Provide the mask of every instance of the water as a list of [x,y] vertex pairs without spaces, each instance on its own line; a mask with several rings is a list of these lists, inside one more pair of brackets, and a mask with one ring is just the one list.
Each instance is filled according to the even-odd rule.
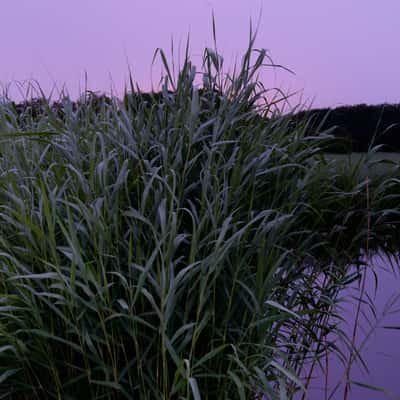
[[[368,368],[368,372],[357,361],[351,368],[350,379],[369,385],[383,388],[384,392],[376,391],[352,384],[348,400],[358,399],[369,400],[387,400],[400,399],[400,280],[399,273],[391,270],[389,260],[376,257],[371,260],[371,264],[378,276],[378,285],[377,290],[375,294],[375,281],[372,271],[367,272],[365,296],[369,296],[377,310],[375,316],[366,303],[362,305],[356,340],[357,347],[361,346],[360,353]],[[328,360],[328,386],[325,385],[325,376],[321,369],[316,369],[314,373],[315,378],[310,385],[306,400],[344,399],[345,368],[336,355],[329,355]],[[353,330],[357,306],[355,296],[359,297],[359,288],[354,285],[343,293],[342,297],[351,299],[351,303],[346,303],[342,314],[346,321],[341,327],[351,338]],[[349,352],[342,344],[341,348],[345,350],[348,356]],[[339,389],[332,393],[337,384]],[[394,265],[396,269],[400,270],[399,265]],[[396,328],[398,329],[387,329],[387,327]],[[296,400],[302,397],[298,396]]]

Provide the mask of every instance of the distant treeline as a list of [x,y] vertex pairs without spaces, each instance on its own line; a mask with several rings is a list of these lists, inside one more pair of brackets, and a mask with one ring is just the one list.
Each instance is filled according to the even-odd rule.
[[382,145],[379,151],[394,152],[400,152],[400,104],[389,104],[371,105],[361,104],[352,106],[344,106],[333,109],[325,108],[299,112],[290,117],[292,126],[296,126],[301,121],[308,120],[309,124],[306,130],[307,135],[317,134],[323,132],[327,132],[333,135],[344,139],[343,146],[335,144],[333,150],[340,152],[350,151],[357,152],[366,152],[370,146]]
[[[302,126],[307,136],[316,135],[325,132],[343,140],[334,142],[327,150],[340,153],[347,152],[366,152],[370,146],[382,145],[379,151],[394,152],[400,152],[400,104],[391,104],[371,105],[361,104],[359,105],[338,107],[333,109],[325,108],[298,112],[294,114],[287,114],[282,118],[289,118],[289,127],[294,128]],[[147,109],[153,104],[165,101],[164,95],[160,92],[125,95],[120,105],[127,107],[132,107]],[[47,111],[48,106],[44,99],[34,99],[19,103],[9,102],[18,115],[28,115],[32,118],[36,118]],[[112,98],[90,92],[90,96],[76,102],[69,102],[73,112],[78,111],[83,103],[90,103],[92,110],[98,111],[106,105],[112,103]],[[219,105],[219,92],[209,93],[200,88],[199,93],[201,108],[206,108],[211,96],[215,96],[213,100]],[[61,118],[65,118],[65,113],[63,102],[52,102],[51,109]],[[252,105],[245,106],[242,110],[247,111],[252,109]],[[168,92],[173,103],[174,92]],[[307,126],[302,125],[307,120]]]
[[[8,101],[4,102],[15,111],[18,116],[28,116],[33,118],[34,120],[47,113],[51,109],[59,118],[64,119],[66,114],[65,103],[62,101],[55,101],[49,104],[47,100],[43,98],[35,98],[31,100],[26,100],[19,103],[12,101]],[[174,92],[168,91],[167,96],[161,92],[140,92],[132,94],[130,93],[123,97],[122,101],[118,99],[118,103],[126,108],[132,107],[135,109],[149,109],[152,105],[169,101],[174,102]],[[112,104],[114,98],[104,95],[99,95],[94,92],[87,91],[86,95],[77,101],[70,101],[69,98],[67,103],[72,112],[77,112],[81,109],[83,105],[88,105],[91,111],[100,112],[102,108]],[[206,109],[212,95],[216,104],[220,103],[217,91],[211,92],[207,92],[200,88],[199,94],[201,109]]]

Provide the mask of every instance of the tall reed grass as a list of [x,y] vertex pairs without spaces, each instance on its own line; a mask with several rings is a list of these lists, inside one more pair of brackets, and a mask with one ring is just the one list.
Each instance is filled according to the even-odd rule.
[[[273,118],[262,118],[287,99],[278,93],[271,101],[256,75],[269,62],[267,51],[255,49],[253,33],[239,69],[223,74],[223,59],[214,48],[204,50],[202,70],[198,72],[189,57],[189,45],[178,75],[174,77],[164,51],[156,50],[165,67],[160,100],[147,104],[132,77],[123,101],[96,102],[86,96],[76,109],[68,97],[61,97],[63,117],[56,113],[42,92],[41,111],[34,115],[29,106],[18,112],[9,101],[1,102],[0,113],[0,398],[25,399],[254,399],[262,393],[273,399],[287,399],[307,387],[303,372],[310,361],[318,363],[327,352],[339,351],[331,335],[340,335],[336,305],[341,289],[359,276],[363,250],[368,239],[369,249],[395,254],[399,246],[398,165],[366,183],[361,163],[339,164],[325,157],[323,149],[334,140],[329,134],[306,138],[307,120],[289,129],[289,121],[274,110]],[[203,78],[201,91],[195,83],[196,76]],[[366,189],[370,190],[367,210]]]

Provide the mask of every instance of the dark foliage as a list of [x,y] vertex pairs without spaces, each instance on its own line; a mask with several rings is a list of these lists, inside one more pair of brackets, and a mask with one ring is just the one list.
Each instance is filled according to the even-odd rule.
[[[325,108],[299,112],[286,117],[290,119],[289,127],[294,128],[303,121],[309,121],[305,132],[306,136],[317,135],[326,132],[341,140],[335,141],[326,149],[335,153],[358,152],[367,152],[370,146],[381,145],[380,151],[391,152],[400,152],[400,104],[391,104],[371,105],[361,104],[352,106],[344,106],[333,109]],[[140,93],[140,92],[125,94],[121,103],[124,108],[139,111],[150,111],[153,106],[168,102],[178,102],[173,91],[166,93],[158,92]],[[65,109],[62,101],[54,102],[49,106],[46,100],[38,98],[16,104],[11,102],[21,119],[28,117],[34,120],[39,119],[41,115],[50,111],[54,112],[58,118],[65,119]],[[98,95],[93,92],[88,91],[86,97],[76,102],[71,102],[72,110],[77,113],[83,103],[91,103],[91,108],[98,112],[105,106],[110,105],[114,99],[105,95]],[[210,102],[219,106],[222,104],[223,94],[216,91],[208,92],[204,89],[200,89],[199,94],[201,109],[206,114]],[[247,104],[245,112],[252,111],[253,117],[258,118],[260,122],[264,119],[257,114],[253,104]]]
[[291,123],[295,125],[308,116],[312,118],[307,130],[307,135],[312,135],[330,130],[329,134],[346,139],[348,144],[343,146],[337,144],[331,149],[340,152],[349,151],[358,152],[366,152],[370,146],[382,145],[381,151],[392,152],[396,152],[400,151],[400,104],[389,104],[373,105],[359,104],[361,105],[339,107],[334,109],[325,108],[299,112],[292,117]]
[[[47,100],[43,98],[32,98],[34,99],[22,101],[18,104],[11,100],[10,104],[21,118],[28,117],[38,121],[42,115],[47,114],[51,111],[55,113],[58,118],[65,119],[65,105],[63,101],[56,101],[49,104]],[[121,103],[125,109],[132,109],[138,111],[144,110],[149,111],[155,105],[159,105],[163,103],[178,103],[178,99],[173,91],[168,91],[168,93],[158,92],[138,92],[125,94]],[[101,111],[102,107],[112,104],[113,98],[103,94],[97,94],[91,91],[87,91],[85,96],[79,100],[75,102],[68,100],[73,112],[79,112],[83,104],[90,105],[90,109],[96,113]],[[209,108],[210,103],[219,107],[222,103],[222,99],[227,100],[222,93],[216,90],[211,91],[202,88],[198,90],[201,109],[206,113]],[[254,111],[254,117],[256,113],[254,104],[246,103],[241,111],[245,112]]]

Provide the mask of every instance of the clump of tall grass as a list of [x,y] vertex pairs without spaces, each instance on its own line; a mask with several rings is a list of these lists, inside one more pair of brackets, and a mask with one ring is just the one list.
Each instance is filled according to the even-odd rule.
[[[62,116],[45,100],[42,111],[34,115],[25,107],[22,115],[6,101],[0,105],[0,393],[3,399],[251,399],[263,392],[271,398],[288,398],[303,387],[301,376],[306,360],[317,360],[328,351],[335,351],[335,343],[325,340],[334,331],[335,303],[339,290],[358,275],[348,265],[361,260],[363,246],[369,236],[370,248],[395,253],[399,234],[392,224],[398,220],[398,181],[389,174],[369,181],[370,209],[365,208],[366,185],[359,163],[342,170],[324,157],[323,148],[333,140],[331,136],[306,137],[307,120],[290,129],[287,117],[260,118],[260,113],[268,114],[276,100],[264,102],[266,91],[257,79],[257,73],[269,59],[265,50],[255,50],[253,34],[239,70],[223,75],[223,58],[213,49],[205,49],[202,71],[198,72],[187,55],[177,77],[173,76],[163,51],[158,50],[166,71],[159,101],[146,102],[131,80],[123,101],[93,103],[90,98],[74,108],[67,96],[62,99]],[[198,74],[203,78],[201,91],[194,83]]]

